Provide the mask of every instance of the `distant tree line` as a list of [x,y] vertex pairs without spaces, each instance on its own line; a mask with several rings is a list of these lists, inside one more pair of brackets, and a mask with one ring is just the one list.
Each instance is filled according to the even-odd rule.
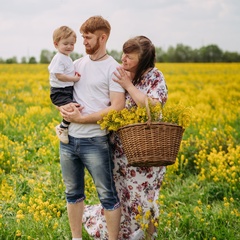
[[[156,62],[175,62],[180,63],[193,62],[197,63],[204,62],[202,63],[221,62],[240,62],[240,54],[237,52],[222,51],[217,45],[211,44],[213,45],[204,46],[198,49],[192,49],[191,47],[181,44],[177,44],[176,47],[171,46],[165,51],[160,47],[156,47]],[[19,62],[16,57],[13,57],[5,60],[0,57],[0,63],[13,64],[11,63],[34,64],[38,64],[36,63],[44,64],[48,64],[56,53],[55,51],[52,52],[45,49],[41,51],[39,63],[35,57],[25,58],[27,57],[22,57],[21,61]],[[119,62],[121,62],[121,58],[122,52],[120,51],[112,50],[107,53],[114,58]],[[71,59],[75,60],[84,55],[73,52],[71,55]]]

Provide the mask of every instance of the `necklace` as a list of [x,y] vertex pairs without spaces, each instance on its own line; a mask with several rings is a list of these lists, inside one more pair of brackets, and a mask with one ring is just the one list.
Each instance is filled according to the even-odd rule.
[[93,61],[97,61],[103,58],[108,54],[106,52],[104,55],[96,59],[92,59],[91,57],[89,58]]

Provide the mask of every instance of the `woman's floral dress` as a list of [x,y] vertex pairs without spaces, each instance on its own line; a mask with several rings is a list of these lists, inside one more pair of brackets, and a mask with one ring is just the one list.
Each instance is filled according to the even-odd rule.
[[[115,166],[114,171],[114,178],[121,203],[121,213],[122,213],[119,239],[131,239],[131,235],[141,227],[146,224],[151,220],[158,221],[159,211],[159,206],[157,202],[159,195],[160,189],[166,169],[166,167],[135,167],[127,166],[128,162],[122,148],[121,142],[117,133],[112,133],[111,138],[114,145],[114,162]],[[153,68],[143,76],[140,83],[136,86],[141,92],[145,93],[150,97],[157,99],[164,105],[167,100],[167,87],[162,73],[157,68]],[[100,204],[99,205],[85,206],[84,220],[84,226],[88,233],[95,239],[107,240],[108,239],[104,212]],[[126,97],[126,108],[130,108],[136,105],[130,95],[127,92]]]

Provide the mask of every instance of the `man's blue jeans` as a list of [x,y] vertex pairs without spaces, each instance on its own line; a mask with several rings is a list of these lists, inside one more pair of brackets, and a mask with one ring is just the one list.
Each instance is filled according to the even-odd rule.
[[84,168],[86,167],[92,177],[96,187],[98,193],[99,199],[104,209],[109,210],[114,210],[120,206],[119,200],[115,186],[112,172],[114,165],[112,158],[112,153],[111,148],[109,143],[109,139],[108,135],[104,136],[89,138],[75,138],[69,135],[69,144],[60,143],[60,161],[62,170],[62,174],[64,182],[66,187],[66,191],[65,191],[68,204],[69,203],[74,203],[82,201],[85,199],[84,188]]

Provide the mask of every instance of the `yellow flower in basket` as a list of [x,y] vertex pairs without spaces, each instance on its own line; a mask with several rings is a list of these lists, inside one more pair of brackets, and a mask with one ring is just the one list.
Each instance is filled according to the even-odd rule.
[[[118,129],[127,125],[139,123],[146,123],[149,119],[147,107],[143,107],[137,106],[139,107],[133,107],[130,109],[125,108],[121,111],[111,110],[108,114],[104,116],[102,120],[98,121],[102,129],[106,129],[114,131],[117,131]],[[192,107],[186,107],[181,104],[177,104],[167,105],[163,108],[160,102],[159,104],[153,105],[149,104],[150,116],[152,123],[157,122],[163,122],[167,123],[176,124],[184,128],[185,128],[189,125],[191,121],[192,111]]]

